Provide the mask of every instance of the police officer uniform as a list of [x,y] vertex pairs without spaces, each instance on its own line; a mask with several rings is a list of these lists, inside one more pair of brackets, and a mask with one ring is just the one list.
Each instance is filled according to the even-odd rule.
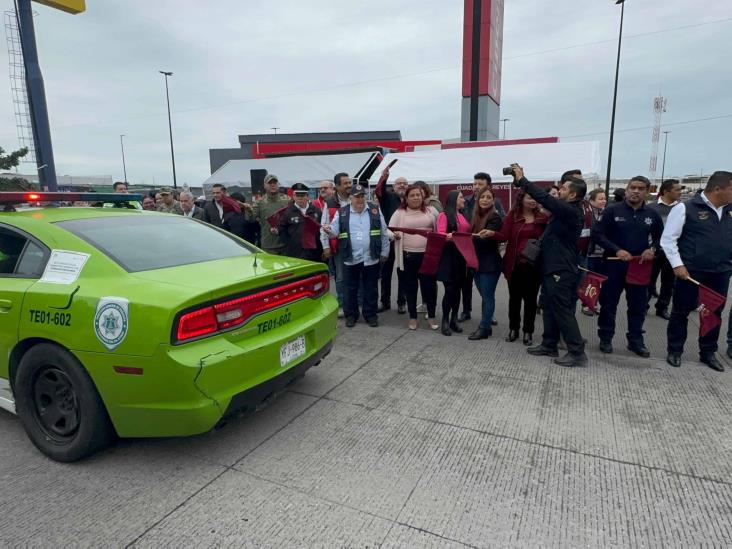
[[[390,246],[386,224],[378,205],[367,202],[363,211],[358,213],[351,204],[341,207],[335,215],[331,224],[331,233],[338,235],[338,251],[343,261],[345,287],[344,300],[344,313],[347,327],[353,327],[359,317],[358,302],[359,285],[363,284],[363,316],[371,327],[378,326],[377,308],[378,294],[378,281],[382,262],[388,258]],[[367,189],[356,183],[351,190],[351,197],[364,196]]]
[[[643,339],[643,328],[648,297],[648,286],[629,284],[626,281],[629,263],[619,260],[604,261],[603,272],[608,278],[603,284],[600,294],[600,314],[598,320],[598,334],[600,341],[600,351],[607,353],[612,353],[612,340],[614,335],[617,309],[622,292],[625,291],[627,303],[628,330],[627,335],[628,349],[640,356],[646,357],[650,356]],[[658,248],[663,229],[663,222],[657,211],[646,206],[643,201],[636,210],[626,201],[610,204],[603,212],[599,221],[593,229],[593,237],[595,242],[604,249],[604,258],[615,257],[618,251],[625,250],[633,256],[640,256],[645,250],[650,249],[655,253]]]
[[[313,236],[314,247],[306,248],[303,237],[306,229],[306,216],[319,224],[322,216],[322,211],[310,201],[304,209],[293,202],[282,213],[278,227],[278,233],[285,246],[283,255],[313,261],[320,261],[322,257],[322,246],[319,236],[319,232]],[[294,196],[303,194],[307,195],[309,191],[307,186],[301,183],[296,183],[291,187]]]
[[[669,215],[661,242],[667,258],[674,269],[684,265],[693,279],[720,294],[727,295],[732,265],[732,204],[716,208],[703,192],[688,201],[675,206]],[[677,278],[674,290],[671,316],[667,329],[667,362],[678,368],[687,336],[688,315],[698,306],[698,287],[691,282]],[[699,339],[700,361],[721,372],[725,369],[714,356],[718,348],[719,325]]]

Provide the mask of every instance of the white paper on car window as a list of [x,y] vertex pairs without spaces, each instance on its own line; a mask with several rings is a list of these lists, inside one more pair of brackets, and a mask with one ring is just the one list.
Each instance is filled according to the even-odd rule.
[[70,284],[76,281],[80,274],[82,269],[89,257],[89,254],[85,253],[60,250],[53,250],[40,280],[42,282],[57,284]]

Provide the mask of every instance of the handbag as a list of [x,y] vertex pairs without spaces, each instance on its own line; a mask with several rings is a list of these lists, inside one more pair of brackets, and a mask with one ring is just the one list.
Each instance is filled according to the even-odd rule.
[[526,262],[535,267],[539,262],[541,255],[541,245],[544,234],[538,239],[529,239],[519,254]]

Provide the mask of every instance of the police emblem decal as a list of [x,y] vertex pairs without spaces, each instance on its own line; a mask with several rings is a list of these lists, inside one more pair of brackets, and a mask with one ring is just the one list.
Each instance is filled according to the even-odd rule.
[[128,331],[129,302],[126,298],[112,297],[104,297],[99,300],[94,319],[94,328],[96,336],[105,347],[110,350],[116,349],[124,340]]
[[700,211],[698,215],[699,220],[705,221],[705,220],[709,219],[709,212],[707,211]]
[[646,217],[645,220],[645,224],[649,226],[652,225],[653,221],[652,218],[648,217]]

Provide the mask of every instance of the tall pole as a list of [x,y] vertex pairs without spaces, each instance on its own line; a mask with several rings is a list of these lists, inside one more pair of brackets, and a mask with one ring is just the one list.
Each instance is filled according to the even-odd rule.
[[606,196],[609,196],[611,174],[614,132],[617,101],[617,96],[619,76],[620,60],[622,40],[624,13],[624,8],[625,0],[617,0],[615,4],[621,4],[621,14],[616,67],[612,113],[611,118],[611,126],[609,142],[608,162],[605,189]]
[[506,118],[505,118],[500,120],[503,124],[503,140],[507,139],[506,138],[506,122],[511,120]]
[[173,185],[174,189],[177,189],[177,185],[175,165],[174,148],[173,143],[172,126],[170,106],[169,95],[168,81],[168,77],[173,75],[173,72],[159,71],[160,73],[164,75],[165,80],[166,94],[167,108],[169,124],[169,132],[170,140],[171,154],[173,177]]
[[121,134],[120,137],[122,159],[124,178],[124,182],[127,183],[126,165],[123,140],[124,134]]
[[662,170],[662,174],[661,181],[663,184],[665,173],[666,154],[667,148],[667,144],[668,134],[672,132],[668,131],[664,131],[664,150],[663,155]]
[[30,0],[16,0],[16,12],[23,56],[29,107],[31,117],[37,167],[40,187],[52,192],[57,191],[57,179],[50,130],[50,126],[43,79],[38,58],[32,9]]

